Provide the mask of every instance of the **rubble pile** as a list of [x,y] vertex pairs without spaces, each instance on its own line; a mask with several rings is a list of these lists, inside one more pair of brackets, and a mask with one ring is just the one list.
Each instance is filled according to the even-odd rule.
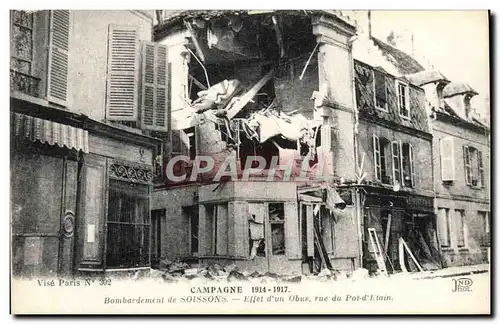
[[193,267],[184,262],[171,261],[167,260],[162,260],[158,269],[151,269],[150,276],[152,278],[167,282],[174,282],[197,279],[208,280],[233,282],[246,281],[256,281],[261,283],[272,282],[278,282],[301,283],[304,279],[308,280],[321,281],[341,280],[349,278],[355,279],[364,276],[358,273],[356,277],[353,273],[349,273],[332,270],[324,269],[317,275],[282,275],[271,272],[262,273],[257,271],[251,272],[242,270],[233,264],[222,266],[218,264],[213,264],[203,267]]

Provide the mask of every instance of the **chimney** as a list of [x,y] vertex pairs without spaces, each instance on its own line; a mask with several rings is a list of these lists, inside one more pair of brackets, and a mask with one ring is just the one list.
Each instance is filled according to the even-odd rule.
[[372,29],[371,14],[371,10],[368,10],[368,32],[369,38],[372,38]]
[[393,31],[388,35],[386,39],[387,43],[410,55],[415,56],[414,35],[412,31],[406,29],[401,31]]

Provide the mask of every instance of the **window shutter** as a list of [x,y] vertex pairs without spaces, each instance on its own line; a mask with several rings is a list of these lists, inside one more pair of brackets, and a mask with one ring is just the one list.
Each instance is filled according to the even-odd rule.
[[479,175],[480,187],[485,187],[484,167],[483,162],[483,156],[481,151],[478,151],[478,171]]
[[110,25],[108,39],[108,61],[107,84],[106,116],[107,120],[118,121],[137,121],[138,113],[137,97],[138,85],[138,31],[137,27],[125,26],[116,26]]
[[470,154],[469,147],[467,146],[463,146],[464,159],[464,163],[465,175],[466,184],[469,185],[471,184],[471,173]]
[[455,174],[454,151],[454,142],[452,137],[445,137],[440,140],[440,149],[441,171],[441,181],[455,181]]
[[168,51],[166,46],[150,42],[143,42],[142,54],[142,125],[144,129],[159,131],[168,131],[168,126],[167,106],[168,104],[168,63]]
[[415,187],[415,171],[414,166],[413,149],[413,145],[411,144],[409,144],[409,153],[410,167],[411,185],[413,187]]
[[49,41],[48,52],[48,62],[47,85],[47,100],[51,102],[65,106],[67,106],[68,94],[68,61],[69,43],[71,20],[71,14],[69,10],[50,10],[50,17]]
[[373,145],[374,159],[375,177],[377,180],[381,180],[381,167],[380,148],[380,141],[377,135],[373,133]]

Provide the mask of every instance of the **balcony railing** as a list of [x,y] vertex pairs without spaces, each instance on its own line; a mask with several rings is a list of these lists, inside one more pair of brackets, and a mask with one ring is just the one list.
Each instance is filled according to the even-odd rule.
[[39,83],[40,85],[40,79],[24,73],[14,70],[10,70],[10,83],[11,91],[19,91],[26,94],[36,97],[40,97]]

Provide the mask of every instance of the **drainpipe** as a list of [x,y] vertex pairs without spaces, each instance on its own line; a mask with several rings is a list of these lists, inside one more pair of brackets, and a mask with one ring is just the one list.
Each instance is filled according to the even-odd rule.
[[[350,62],[351,84],[352,92],[353,108],[354,112],[353,116],[354,120],[353,130],[354,160],[355,168],[357,168],[358,164],[359,149],[357,136],[358,132],[358,126],[359,120],[356,96],[355,79],[355,71],[352,50],[352,43],[358,38],[355,36],[349,40],[349,58]],[[356,220],[358,240],[358,249],[359,267],[362,267],[363,254],[362,235],[363,231],[362,224],[362,219],[363,215],[362,210],[360,195],[358,188],[356,188],[354,192],[355,196],[355,206]],[[371,12],[369,10],[369,17],[371,16]],[[370,23],[370,32],[371,30],[371,21]]]

